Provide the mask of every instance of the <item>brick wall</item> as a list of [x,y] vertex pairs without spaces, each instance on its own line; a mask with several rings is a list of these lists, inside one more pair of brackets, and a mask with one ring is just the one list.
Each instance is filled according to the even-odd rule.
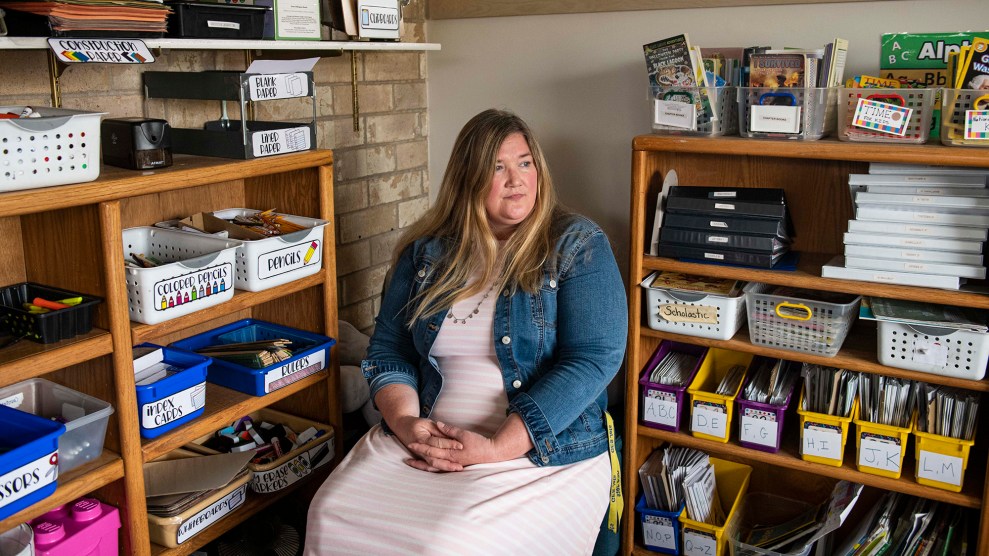
[[[335,197],[340,317],[365,331],[371,327],[379,306],[382,281],[390,262],[391,250],[402,229],[419,217],[428,206],[428,120],[426,90],[426,52],[357,52],[360,131],[353,131],[350,51],[338,57],[321,59],[315,68],[318,124],[318,147],[335,150]],[[62,107],[106,111],[111,118],[144,114],[141,71],[199,71],[216,69],[239,70],[246,68],[243,52],[203,51],[165,51],[154,64],[142,66],[83,64],[69,66],[61,77]],[[0,105],[19,104],[48,106],[51,100],[44,51],[0,51]],[[218,101],[154,101],[148,104],[148,116],[165,118],[175,127],[193,127],[221,115]],[[403,9],[402,41],[424,42],[424,0],[415,0]],[[309,113],[308,100],[300,108],[294,100],[257,105],[259,119],[292,118]],[[229,116],[236,117],[239,109],[229,102]]]

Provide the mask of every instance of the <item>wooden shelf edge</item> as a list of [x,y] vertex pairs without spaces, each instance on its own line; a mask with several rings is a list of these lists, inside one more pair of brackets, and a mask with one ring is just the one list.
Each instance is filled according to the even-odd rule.
[[284,285],[259,292],[251,292],[236,290],[232,299],[221,304],[200,310],[190,314],[153,325],[132,323],[132,341],[135,345],[152,339],[156,337],[179,331],[198,324],[233,313],[322,284],[325,280],[325,272],[317,272],[316,274],[294,281]]
[[[150,552],[154,556],[186,556],[219,537],[267,507],[308,485],[315,480],[323,481],[328,475],[328,470],[319,469],[305,479],[301,480],[278,492],[269,494],[261,494],[255,493],[248,488],[248,495],[244,504],[184,543],[174,548],[169,548],[152,543]],[[300,537],[304,532],[300,532]]]
[[913,469],[904,469],[900,479],[895,479],[858,471],[853,464],[849,465],[849,458],[854,458],[855,445],[845,447],[845,463],[841,468],[806,461],[795,455],[783,451],[772,453],[746,448],[732,442],[724,443],[695,437],[687,433],[673,433],[639,425],[638,433],[643,436],[669,442],[676,445],[692,447],[714,455],[723,454],[837,479],[844,479],[865,485],[974,509],[982,508],[982,497],[971,492],[982,492],[982,481],[972,475],[966,489],[960,494],[916,483],[913,479]]
[[40,344],[26,339],[0,351],[0,384],[5,385],[44,375],[52,371],[70,366],[112,353],[112,337],[108,331],[96,328],[89,332],[63,341],[50,344]]
[[98,458],[66,473],[59,477],[57,489],[52,495],[5,519],[0,522],[0,533],[40,516],[54,508],[72,501],[124,477],[123,461],[118,454],[105,449]]
[[[777,358],[882,375],[907,379],[989,393],[989,380],[968,380],[880,365],[876,356],[874,344],[871,350],[860,346],[848,347],[860,338],[846,338],[846,342],[835,357],[825,357],[802,352],[769,348],[752,344],[745,326],[730,340],[716,340],[655,330],[642,326],[640,332],[642,336],[725,349]],[[642,369],[635,369],[636,374]]]
[[[149,48],[184,50],[285,50],[322,51],[328,52],[357,50],[362,51],[425,51],[440,50],[441,45],[437,43],[347,41],[286,41],[182,38],[165,38],[161,39],[143,39]],[[0,49],[42,50],[48,48],[47,37],[0,37]]]
[[207,384],[206,407],[203,415],[157,438],[143,441],[142,446],[144,461],[151,461],[200,437],[211,434],[242,416],[268,406],[293,394],[319,384],[327,379],[328,370],[323,370],[299,380],[264,396],[255,396],[239,392],[210,383]]

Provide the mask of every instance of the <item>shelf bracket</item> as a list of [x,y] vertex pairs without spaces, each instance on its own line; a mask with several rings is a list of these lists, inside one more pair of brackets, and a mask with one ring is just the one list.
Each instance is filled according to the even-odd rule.
[[[255,108],[252,102],[247,103],[246,110],[247,110],[246,115],[243,111],[244,107],[243,99],[241,99],[241,111],[242,109],[241,118],[244,123],[242,126],[242,131],[245,135],[244,142],[246,145],[246,121],[255,121]],[[255,59],[254,50],[248,49],[244,51],[245,63],[245,72],[249,68]]]
[[51,105],[54,108],[61,108],[61,102],[60,85],[59,81],[61,76],[67,67],[67,65],[59,60],[55,54],[51,49],[46,49],[50,83]]
[[358,76],[357,55],[355,50],[351,50],[351,75],[353,114],[353,132],[360,132],[359,117],[359,111]]

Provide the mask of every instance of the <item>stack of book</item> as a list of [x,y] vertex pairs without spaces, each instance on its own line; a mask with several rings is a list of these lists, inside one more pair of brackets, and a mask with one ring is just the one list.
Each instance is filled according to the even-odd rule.
[[[172,10],[160,0],[3,0],[0,6],[13,11],[8,16],[17,23],[16,28],[23,34],[50,34],[54,36],[93,37],[109,36],[114,38],[133,37],[153,38],[162,36],[166,29],[168,15]],[[18,13],[31,14],[38,17],[25,16],[18,19]],[[16,27],[9,23],[12,30]]]
[[784,191],[776,188],[670,187],[659,242],[659,256],[770,268],[788,251],[793,233],[789,220]]
[[969,280],[986,278],[986,272],[982,251],[989,227],[989,191],[986,187],[987,173],[983,170],[956,169],[902,165],[871,164],[869,174],[851,174],[849,184],[856,208],[854,219],[849,221],[848,231],[844,236],[845,251],[843,259],[837,258],[822,268],[822,276],[828,277],[959,290]]

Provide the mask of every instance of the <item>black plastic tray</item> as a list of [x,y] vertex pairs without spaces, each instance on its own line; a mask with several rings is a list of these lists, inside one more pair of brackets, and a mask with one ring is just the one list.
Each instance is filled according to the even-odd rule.
[[[42,343],[53,343],[89,332],[93,326],[93,317],[96,305],[102,302],[102,298],[28,282],[8,286],[0,289],[0,331],[15,337],[23,336],[34,341]],[[36,296],[52,301],[75,297],[83,297],[82,302],[75,306],[46,313],[34,314],[23,308],[22,304],[31,302]]]

